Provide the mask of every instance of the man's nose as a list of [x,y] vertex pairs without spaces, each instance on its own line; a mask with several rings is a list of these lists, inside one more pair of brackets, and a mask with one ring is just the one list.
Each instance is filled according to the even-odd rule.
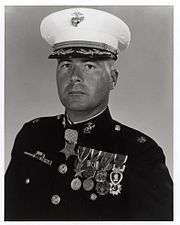
[[70,80],[73,82],[81,82],[83,78],[82,77],[82,71],[80,66],[78,65],[73,65],[73,68],[71,74]]

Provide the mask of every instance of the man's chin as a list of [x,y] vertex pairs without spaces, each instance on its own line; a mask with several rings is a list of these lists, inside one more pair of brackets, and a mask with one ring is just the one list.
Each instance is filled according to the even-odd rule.
[[88,105],[82,102],[75,101],[73,102],[68,102],[70,103],[63,104],[66,109],[73,111],[83,111],[88,109],[89,108]]

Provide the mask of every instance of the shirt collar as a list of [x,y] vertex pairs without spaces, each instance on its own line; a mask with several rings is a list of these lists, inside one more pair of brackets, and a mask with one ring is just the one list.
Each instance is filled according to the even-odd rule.
[[111,127],[112,122],[112,118],[108,107],[104,109],[104,110],[92,117],[87,120],[80,121],[77,123],[73,123],[68,119],[66,113],[64,116],[65,126],[66,130],[67,128],[72,129],[80,130],[85,129],[83,128],[87,126],[87,124],[92,123],[90,124],[95,124],[96,128],[99,129],[104,129],[102,130],[109,128],[110,125]]
[[107,108],[108,107],[105,108],[101,111],[95,115],[87,119],[75,122],[72,122],[66,113],[65,114],[67,122],[72,125],[80,124],[86,122],[88,122],[93,119],[97,117],[103,113]]

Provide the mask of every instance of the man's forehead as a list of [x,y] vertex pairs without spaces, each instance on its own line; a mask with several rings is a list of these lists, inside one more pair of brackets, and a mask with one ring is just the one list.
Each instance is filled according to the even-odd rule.
[[78,57],[69,56],[62,58],[56,60],[60,63],[61,62],[67,61],[72,62],[93,62],[99,64],[103,62],[107,62],[111,60],[109,59],[97,58],[87,57],[89,56],[85,57],[87,56]]

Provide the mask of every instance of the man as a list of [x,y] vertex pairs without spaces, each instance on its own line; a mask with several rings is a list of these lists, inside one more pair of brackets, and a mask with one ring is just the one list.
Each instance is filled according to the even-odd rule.
[[12,158],[6,174],[5,185],[5,220],[12,220],[172,220],[172,181],[165,163],[165,157],[160,147],[149,137],[112,119],[109,111],[108,104],[110,91],[115,87],[119,73],[115,68],[114,64],[118,56],[118,52],[127,48],[130,41],[130,32],[128,26],[120,19],[108,13],[94,9],[78,8],[71,8],[54,13],[44,18],[41,24],[41,35],[53,47],[53,51],[49,57],[57,60],[57,82],[59,97],[65,108],[65,114],[52,117],[36,119],[25,124],[17,136],[12,153]]

